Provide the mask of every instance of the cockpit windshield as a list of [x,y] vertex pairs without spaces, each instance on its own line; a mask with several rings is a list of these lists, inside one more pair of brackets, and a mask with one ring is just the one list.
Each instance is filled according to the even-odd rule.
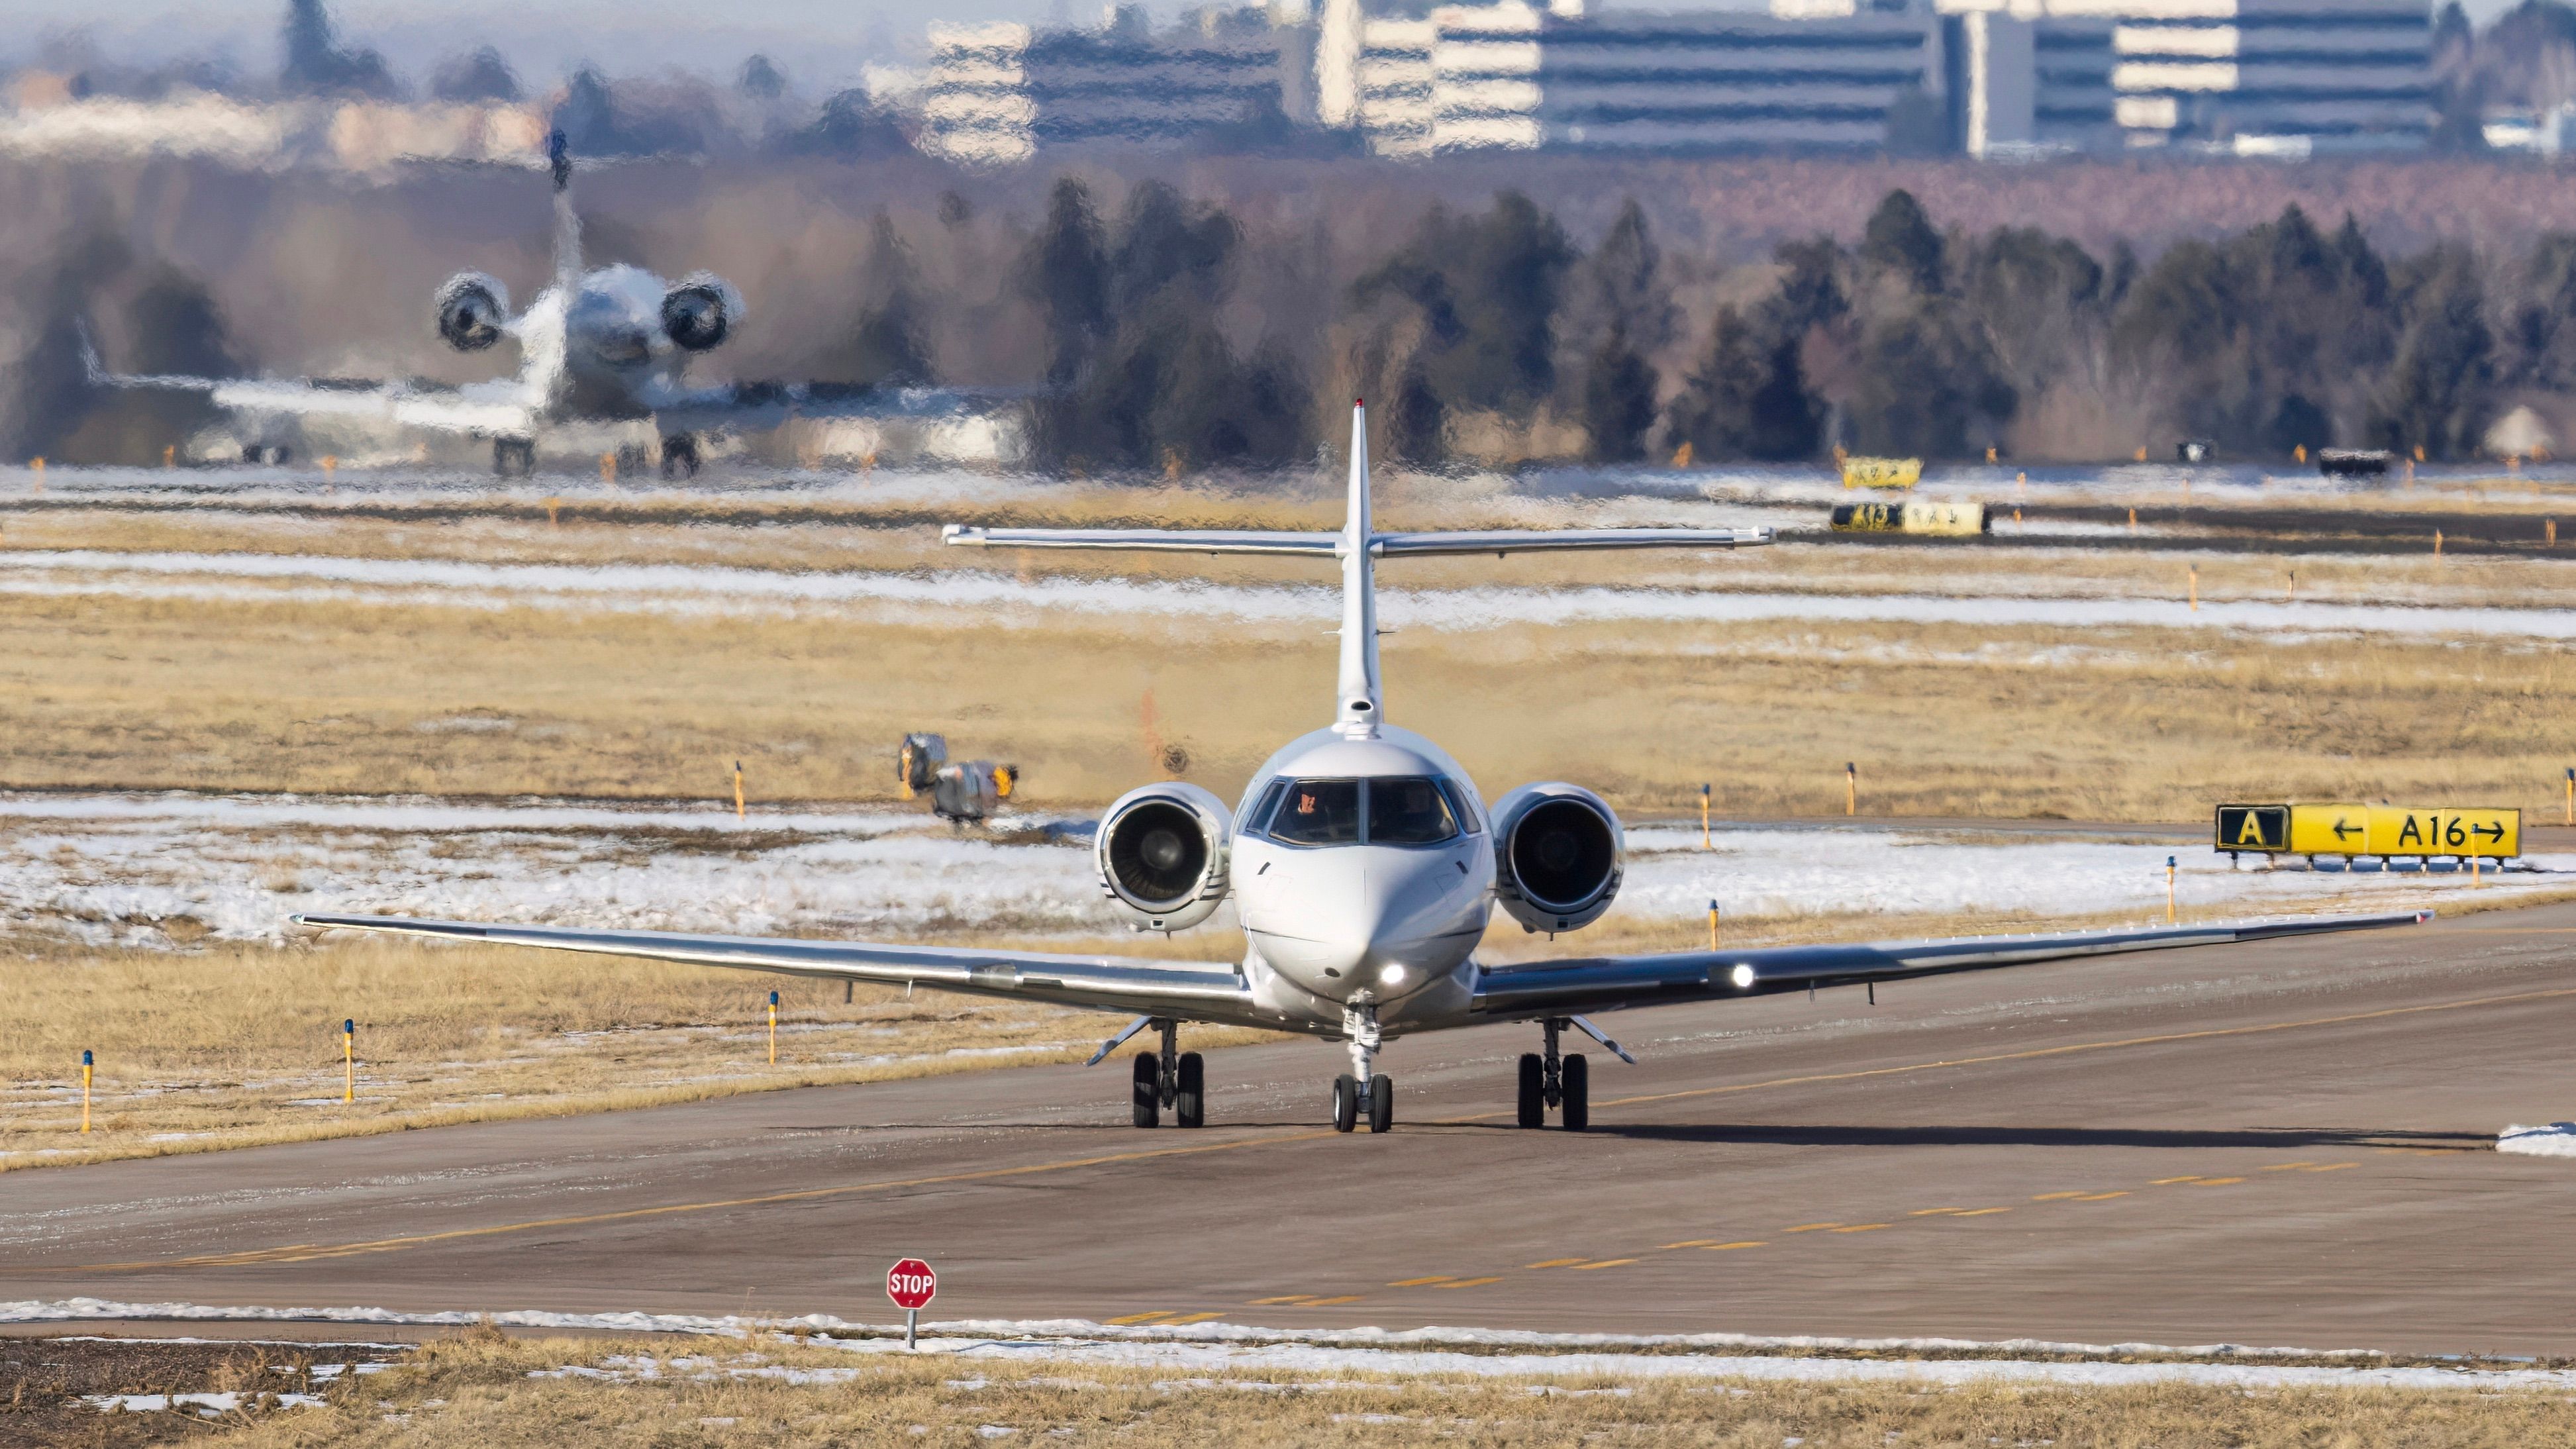
[[1309,845],[1353,844],[1360,840],[1360,782],[1353,780],[1314,780],[1292,782],[1269,825],[1271,837],[1290,844]]
[[1418,778],[1373,779],[1368,782],[1367,840],[1379,845],[1430,845],[1448,841],[1460,833],[1447,801],[1432,779]]
[[1264,790],[1263,802],[1278,801],[1256,828],[1273,839],[1298,846],[1360,844],[1395,846],[1437,845],[1456,838],[1462,832],[1458,816],[1441,781],[1427,777],[1286,781],[1284,790]]

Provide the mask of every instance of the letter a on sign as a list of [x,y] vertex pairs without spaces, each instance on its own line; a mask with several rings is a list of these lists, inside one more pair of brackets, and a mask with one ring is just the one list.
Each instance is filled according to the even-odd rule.
[[2286,805],[2225,804],[2217,808],[2214,847],[2222,852],[2276,852],[2287,849],[2291,808]]

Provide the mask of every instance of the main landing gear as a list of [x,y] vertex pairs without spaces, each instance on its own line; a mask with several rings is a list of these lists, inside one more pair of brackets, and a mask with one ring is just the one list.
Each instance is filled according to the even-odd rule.
[[514,477],[524,478],[532,475],[535,467],[536,451],[535,441],[531,438],[498,437],[493,440],[493,470],[496,476],[505,478]]
[[662,442],[660,467],[662,478],[695,478],[700,468],[700,457],[697,442],[692,433],[678,433],[666,437]]
[[1371,1133],[1386,1133],[1393,1125],[1392,1079],[1372,1073],[1373,1058],[1382,1043],[1374,1005],[1346,1005],[1344,1029],[1355,1072],[1336,1077],[1333,1090],[1333,1127],[1339,1133],[1353,1132],[1364,1112]]
[[1572,1022],[1565,1018],[1544,1019],[1544,1053],[1523,1054],[1519,1060],[1518,1127],[1534,1129],[1544,1126],[1546,1110],[1557,1107],[1564,1131],[1584,1131],[1588,1125],[1588,1062],[1582,1054],[1559,1057],[1559,1033]]
[[1177,1048],[1177,1021],[1158,1018],[1149,1024],[1159,1030],[1161,1039],[1160,1053],[1142,1052],[1133,1059],[1132,1122],[1137,1129],[1158,1127],[1163,1108],[1171,1108],[1176,1126],[1195,1129],[1205,1124],[1204,1060],[1199,1053],[1180,1053]]

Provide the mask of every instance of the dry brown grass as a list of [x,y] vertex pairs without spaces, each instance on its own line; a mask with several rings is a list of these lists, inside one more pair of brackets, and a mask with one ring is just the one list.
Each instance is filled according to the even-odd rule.
[[[1856,1383],[1738,1383],[1570,1376],[1544,1381],[1466,1375],[1162,1370],[929,1355],[895,1358],[764,1340],[753,1357],[738,1340],[516,1340],[488,1334],[433,1342],[404,1367],[350,1385],[325,1408],[275,1414],[220,1441],[252,1449],[316,1446],[560,1446],[569,1444],[776,1445],[1039,1443],[1197,1446],[1631,1444],[1830,1449],[2014,1445],[2258,1449],[2534,1445],[2576,1438],[2576,1405],[2558,1394],[2315,1390],[2264,1392],[2186,1387],[1942,1389]],[[529,1376],[573,1365],[634,1373],[644,1359],[661,1375],[651,1381]],[[778,1370],[826,1370],[834,1382],[795,1384]]]
[[[361,939],[293,949],[226,944],[195,953],[58,949],[0,960],[0,1010],[13,1024],[0,1045],[0,1169],[201,1151],[262,1143],[369,1134],[463,1121],[597,1112],[803,1085],[860,1082],[1084,1058],[1120,1024],[1108,1016],[1030,1004],[859,985],[846,1005],[838,985],[763,975],[516,949]],[[1068,949],[1241,951],[1240,941],[1050,942]],[[91,1134],[79,1134],[79,1053],[88,1048],[98,1059]],[[341,1022],[358,1022],[357,1102],[344,1105]],[[782,994],[778,1063],[767,1062],[766,995]],[[1203,1027],[1191,1030],[1194,1047],[1259,1039],[1259,1034]]]
[[[758,799],[871,799],[890,793],[889,744],[907,728],[943,728],[961,751],[1022,762],[1036,804],[1090,806],[1158,773],[1155,744],[1184,744],[1196,778],[1229,792],[1276,743],[1315,724],[1330,676],[1326,623],[1245,628],[1059,614],[1009,624],[916,611],[892,622],[829,614],[713,619],[404,603],[219,602],[23,597],[0,598],[0,728],[14,744],[0,771],[8,785],[659,797],[720,795],[739,756]],[[2190,820],[2228,794],[2399,797],[2548,807],[2576,736],[2557,646],[2430,639],[2298,640],[2146,629],[1774,622],[1723,626],[1651,622],[1391,636],[1386,645],[1392,717],[1441,738],[1491,787],[1528,778],[1578,777],[1632,809],[1671,808],[1712,779],[1722,809],[1745,815],[1839,813],[1842,762],[1860,760],[1869,813]],[[1674,586],[2176,597],[2184,582],[2171,558],[1993,550],[1785,548],[1711,561],[1452,561],[1389,577],[1543,587],[1587,577]],[[2557,565],[2519,560],[2297,561],[2302,596],[2556,605],[2568,599]],[[759,563],[961,566],[920,532],[847,531],[851,545],[755,529],[739,549]],[[514,557],[508,529],[471,537],[345,520],[297,548]],[[567,529],[582,560],[732,557],[726,545],[678,529]],[[2244,555],[2207,562],[2205,597],[2274,597],[2285,561]],[[1274,562],[1144,559],[1114,567],[1152,577],[1319,578]],[[130,516],[59,515],[47,527],[101,519],[97,542],[133,543]],[[507,730],[441,733],[422,726],[464,715],[507,719]]]

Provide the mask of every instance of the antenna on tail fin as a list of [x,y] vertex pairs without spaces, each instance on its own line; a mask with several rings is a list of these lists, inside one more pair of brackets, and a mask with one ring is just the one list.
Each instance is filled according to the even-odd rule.
[[549,133],[547,145],[549,165],[555,199],[556,221],[554,256],[556,278],[559,283],[569,285],[578,281],[583,269],[581,254],[579,221],[571,202],[569,186],[573,168],[565,132],[558,127]]
[[1382,711],[1377,620],[1375,611],[1372,546],[1374,541],[1369,479],[1364,399],[1354,399],[1346,523],[1337,547],[1343,570],[1344,595],[1341,631],[1336,730],[1351,738],[1374,738]]

